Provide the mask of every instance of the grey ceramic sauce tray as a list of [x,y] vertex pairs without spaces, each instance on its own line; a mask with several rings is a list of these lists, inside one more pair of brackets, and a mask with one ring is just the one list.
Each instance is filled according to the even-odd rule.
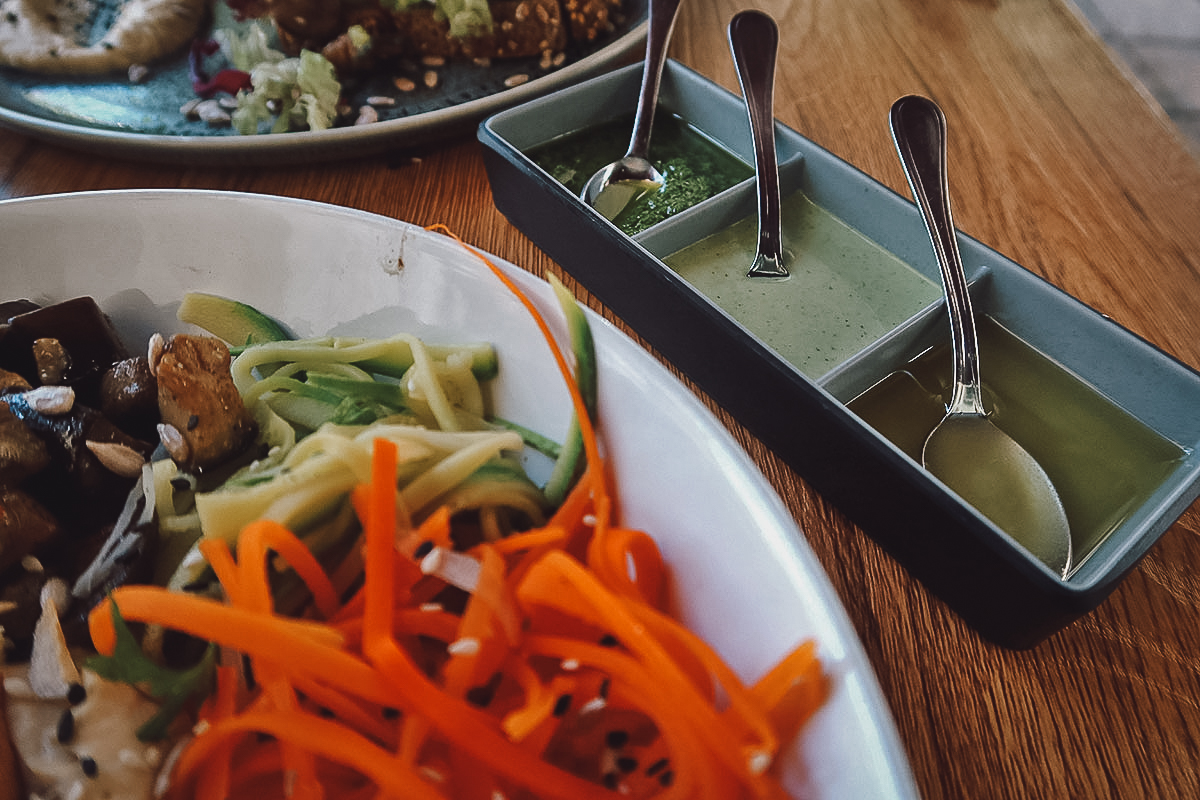
[[[940,297],[819,375],[806,375],[662,262],[670,254],[755,212],[754,184],[751,179],[631,238],[586,206],[528,158],[525,152],[549,140],[628,113],[635,105],[641,67],[636,64],[492,116],[478,128],[495,204],[517,227],[774,451],[985,637],[1008,647],[1029,647],[1099,605],[1200,492],[1200,375],[980,242],[958,234],[977,315],[987,315],[1180,450],[1167,473],[1106,537],[1087,546],[1084,557],[1066,579],[1060,578],[847,407],[847,403],[908,361],[949,338]],[[919,214],[911,202],[783,125],[775,126],[784,196],[797,190],[936,284],[939,276]],[[671,60],[664,73],[660,103],[752,164],[749,128],[742,99]],[[881,140],[885,141],[886,109],[881,109]]]

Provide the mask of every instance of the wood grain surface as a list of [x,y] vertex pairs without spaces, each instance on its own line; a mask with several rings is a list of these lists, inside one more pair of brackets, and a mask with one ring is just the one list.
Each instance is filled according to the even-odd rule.
[[[887,108],[902,93],[924,93],[940,103],[950,122],[949,161],[953,199],[958,226],[1195,368],[1200,366],[1200,163],[1165,115],[1062,0],[761,0],[743,5],[731,0],[686,0],[676,30],[671,55],[724,86],[738,90],[724,30],[735,11],[754,6],[774,15],[782,32],[775,107],[779,120],[907,196],[908,191],[887,130]],[[1200,511],[1193,506],[1101,608],[1030,651],[1007,651],[984,642],[719,408],[714,407],[788,503],[849,611],[881,682],[922,792],[926,798],[1192,798],[1200,796]],[[99,158],[0,130],[0,198],[118,188],[206,188],[277,194],[350,206],[422,224],[444,222],[468,241],[540,274],[559,270],[493,207],[479,148],[471,137],[373,158],[291,167],[175,167]]]

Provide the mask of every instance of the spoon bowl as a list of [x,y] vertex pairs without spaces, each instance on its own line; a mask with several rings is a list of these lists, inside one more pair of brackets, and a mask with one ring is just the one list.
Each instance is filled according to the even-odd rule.
[[629,147],[623,157],[603,167],[593,174],[580,193],[580,198],[609,220],[615,219],[628,205],[647,193],[661,188],[665,183],[664,177],[648,159],[650,138],[667,49],[681,0],[649,0],[647,40],[642,80]]
[[978,347],[972,305],[951,215],[946,170],[946,121],[941,109],[929,99],[908,95],[894,102],[890,116],[892,135],[914,197],[929,234],[941,274],[950,319],[953,356],[953,389],[946,415],[925,440],[922,457],[924,467],[1062,577],[1070,571],[1073,557],[1070,529],[1060,498],[1039,462],[989,419],[982,401]]
[[778,27],[770,16],[758,10],[741,11],[733,17],[728,28],[728,36],[749,119],[754,153],[758,203],[758,239],[755,257],[748,271],[748,276],[783,278],[789,275],[782,243],[779,180],[775,139],[773,105],[774,77],[778,44]]

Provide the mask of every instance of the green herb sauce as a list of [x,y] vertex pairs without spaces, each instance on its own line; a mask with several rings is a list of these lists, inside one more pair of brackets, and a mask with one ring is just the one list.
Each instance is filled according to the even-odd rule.
[[[648,193],[631,204],[613,222],[626,234],[633,235],[654,225],[753,176],[752,167],[677,115],[663,113],[657,116],[648,156],[665,178],[664,186],[656,192]],[[529,150],[526,155],[574,194],[578,195],[592,175],[598,170],[621,157],[627,149],[632,123],[631,115],[559,137]]]

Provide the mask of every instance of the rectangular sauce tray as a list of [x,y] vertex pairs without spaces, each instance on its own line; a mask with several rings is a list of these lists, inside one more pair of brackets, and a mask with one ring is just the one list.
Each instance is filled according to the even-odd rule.
[[[549,142],[623,117],[635,106],[642,68],[636,64],[494,115],[478,130],[495,204],[515,226],[776,453],[983,636],[1008,648],[1030,647],[1097,607],[1200,493],[1200,374],[1000,254],[960,232],[959,241],[980,326],[985,397],[1005,429],[1034,452],[1059,489],[1072,529],[1077,561],[1064,579],[920,466],[918,418],[939,415],[938,387],[947,381],[949,332],[936,263],[920,217],[912,202],[778,122],[776,140],[785,213],[785,246],[797,252],[792,278],[737,289],[742,256],[722,257],[721,232],[753,230],[757,195],[752,177],[630,236],[584,203],[530,157]],[[667,61],[657,116],[676,115],[749,165],[754,161],[743,100],[676,62]],[[989,365],[1001,379],[988,388]]]

